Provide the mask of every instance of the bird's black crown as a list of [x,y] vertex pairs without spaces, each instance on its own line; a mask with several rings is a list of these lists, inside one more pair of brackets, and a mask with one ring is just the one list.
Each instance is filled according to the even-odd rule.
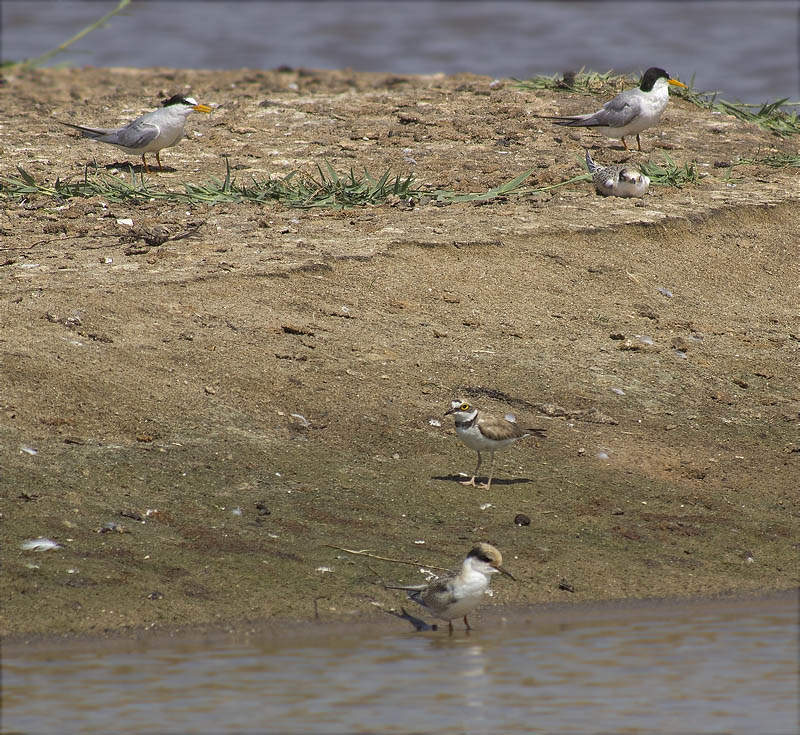
[[195,104],[187,99],[187,98],[181,95],[174,95],[170,98],[162,100],[162,106],[165,107],[179,104],[191,106]]
[[642,92],[648,92],[652,90],[656,82],[660,78],[670,79],[668,74],[664,69],[656,67],[650,67],[644,74],[639,85]]

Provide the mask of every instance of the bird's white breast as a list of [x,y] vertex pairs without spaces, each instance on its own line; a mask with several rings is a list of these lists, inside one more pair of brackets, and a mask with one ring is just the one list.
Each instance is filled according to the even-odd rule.
[[477,423],[473,423],[470,427],[460,427],[456,424],[456,432],[459,439],[468,447],[476,451],[493,451],[505,448],[513,444],[516,438],[512,438],[504,440],[495,440],[489,439],[482,434]]

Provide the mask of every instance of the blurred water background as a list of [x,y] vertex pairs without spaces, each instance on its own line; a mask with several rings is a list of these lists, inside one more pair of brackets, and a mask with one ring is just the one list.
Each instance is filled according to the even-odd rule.
[[[416,0],[412,2],[358,0],[235,2],[184,0],[134,0],[124,12],[53,59],[53,63],[107,67],[160,67],[213,69],[297,67],[416,74],[471,72],[490,76],[524,78],[582,68],[637,74],[654,64],[687,82],[693,77],[699,90],[720,90],[724,99],[758,103],[784,98],[800,99],[800,4],[796,0],[720,1],[529,2]],[[3,0],[0,6],[2,60],[33,58],[61,43],[118,5],[116,0]]]

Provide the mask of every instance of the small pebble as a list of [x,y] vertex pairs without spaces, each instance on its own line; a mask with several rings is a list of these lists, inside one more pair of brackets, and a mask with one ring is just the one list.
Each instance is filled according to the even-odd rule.
[[520,526],[528,526],[531,524],[531,520],[529,516],[524,514],[520,513],[515,516],[514,521],[515,525]]

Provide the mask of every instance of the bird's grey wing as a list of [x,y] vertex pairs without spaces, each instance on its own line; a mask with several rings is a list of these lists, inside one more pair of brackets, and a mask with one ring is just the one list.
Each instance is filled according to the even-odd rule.
[[477,425],[482,435],[489,439],[499,441],[517,438],[521,438],[526,432],[519,428],[517,424],[509,421],[502,417],[488,416],[479,416]]
[[601,126],[615,128],[623,127],[629,124],[640,114],[641,110],[638,97],[631,90],[621,93],[608,102],[598,111],[583,120],[582,125],[589,127],[594,126]]
[[149,123],[134,120],[124,127],[110,131],[105,135],[96,139],[102,142],[112,143],[118,145],[128,148],[135,149],[141,148],[147,145],[155,139],[159,133],[159,128]]
[[452,575],[447,575],[427,585],[425,590],[409,596],[419,603],[426,607],[435,608],[450,604],[457,599],[453,591],[452,579]]

